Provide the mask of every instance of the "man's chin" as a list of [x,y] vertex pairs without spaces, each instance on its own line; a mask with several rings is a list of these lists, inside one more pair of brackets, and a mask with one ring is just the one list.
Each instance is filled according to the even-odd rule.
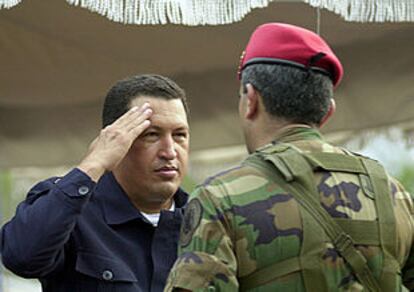
[[154,195],[155,195],[160,198],[167,199],[171,198],[177,191],[180,185],[177,181],[163,181],[161,182],[155,183],[153,191]]

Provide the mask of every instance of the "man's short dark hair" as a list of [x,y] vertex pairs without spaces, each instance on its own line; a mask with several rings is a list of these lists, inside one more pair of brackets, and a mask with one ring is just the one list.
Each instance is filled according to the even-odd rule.
[[185,91],[169,78],[160,75],[152,74],[146,74],[144,75],[140,75],[134,76],[118,81],[109,91],[106,96],[103,107],[102,116],[102,122],[103,128],[111,124],[129,110],[131,101],[140,96],[147,96],[156,98],[160,98],[168,100],[175,99],[180,99],[182,102],[186,113],[188,116],[188,108],[186,98]]
[[329,109],[330,100],[333,96],[333,84],[329,77],[322,74],[282,65],[255,64],[248,67],[243,70],[241,79],[244,88],[249,82],[259,92],[263,99],[265,110],[274,117],[281,118],[293,123],[302,123],[312,125],[319,125],[322,119],[327,113]]

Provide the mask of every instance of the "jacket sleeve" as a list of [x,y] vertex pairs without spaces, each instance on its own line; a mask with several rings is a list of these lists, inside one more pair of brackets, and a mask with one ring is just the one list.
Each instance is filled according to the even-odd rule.
[[40,278],[58,270],[63,267],[64,259],[64,248],[69,239],[78,218],[89,199],[96,184],[89,177],[78,169],[75,169],[60,179],[53,178],[39,183],[30,190],[25,200],[17,208],[15,216],[2,227],[0,234],[0,248],[3,264],[10,270],[20,276],[30,278]]
[[177,287],[189,291],[210,291],[214,289],[218,291],[237,291],[239,285],[237,279],[237,263],[236,256],[234,252],[234,238],[232,228],[232,218],[224,198],[224,191],[217,187],[209,189],[203,186],[198,188],[191,196],[190,200],[186,208],[183,223],[181,229],[178,257],[169,276],[166,287],[164,291],[180,291]]

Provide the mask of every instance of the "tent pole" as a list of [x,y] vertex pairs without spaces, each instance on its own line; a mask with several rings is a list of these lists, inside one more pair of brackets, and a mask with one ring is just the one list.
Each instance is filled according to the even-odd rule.
[[320,9],[318,6],[316,9],[317,17],[316,22],[317,20],[316,25],[316,32],[319,36],[320,34],[320,30],[321,20],[321,16]]

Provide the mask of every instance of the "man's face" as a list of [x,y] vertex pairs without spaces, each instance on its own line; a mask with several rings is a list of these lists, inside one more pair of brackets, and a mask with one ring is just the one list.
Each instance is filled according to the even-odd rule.
[[142,106],[145,102],[149,103],[153,113],[150,119],[151,123],[149,127],[135,140],[127,154],[120,164],[118,173],[122,176],[121,180],[125,181],[128,188],[129,195],[136,197],[138,195],[140,200],[147,202],[161,202],[169,198],[176,192],[182,181],[187,169],[189,146],[189,128],[186,113],[182,101],[178,99],[167,100],[159,98],[144,96],[140,96],[131,101],[130,107],[137,106]]

